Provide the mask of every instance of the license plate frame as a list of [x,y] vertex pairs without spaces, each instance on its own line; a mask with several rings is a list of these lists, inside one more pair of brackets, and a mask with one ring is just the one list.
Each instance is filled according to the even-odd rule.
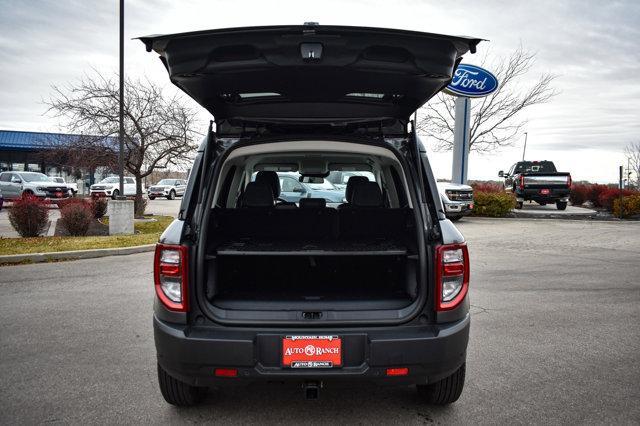
[[281,356],[281,364],[283,368],[300,369],[329,369],[342,367],[343,362],[342,349],[342,337],[334,335],[289,335],[282,337],[281,344],[282,351]]

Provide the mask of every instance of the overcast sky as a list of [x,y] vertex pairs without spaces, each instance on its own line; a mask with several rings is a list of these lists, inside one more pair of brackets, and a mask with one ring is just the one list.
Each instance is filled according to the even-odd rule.
[[[505,56],[522,44],[525,49],[537,52],[537,61],[530,75],[531,80],[545,72],[560,74],[554,85],[561,92],[551,103],[537,106],[526,112],[528,139],[527,159],[553,159],[561,170],[572,172],[575,180],[585,179],[602,182],[614,182],[617,178],[617,166],[624,162],[623,148],[630,141],[640,139],[640,1],[479,1],[475,2],[342,0],[290,1],[196,1],[126,0],[126,75],[146,76],[167,86],[168,91],[173,90],[156,54],[146,52],[141,42],[130,38],[144,35],[252,25],[301,24],[306,21],[317,21],[323,24],[376,26],[480,37],[489,40],[478,45],[479,54],[466,57],[465,62],[475,63],[488,49],[490,57]],[[59,122],[43,114],[47,108],[41,102],[50,95],[52,85],[63,85],[91,71],[92,67],[106,73],[116,73],[118,56],[118,0],[92,0],[22,1],[0,0],[0,61],[2,72],[0,87],[0,129],[59,131]],[[506,169],[521,156],[524,137],[519,137],[513,147],[488,154],[471,154],[469,173],[471,179],[495,179],[498,169]],[[433,168],[438,178],[451,178],[451,153],[432,154]],[[202,112],[203,123],[211,117]]]

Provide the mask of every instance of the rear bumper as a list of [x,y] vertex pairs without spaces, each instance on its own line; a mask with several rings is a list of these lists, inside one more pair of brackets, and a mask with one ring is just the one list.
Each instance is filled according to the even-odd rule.
[[549,189],[549,194],[542,194],[540,188],[536,188],[530,189],[526,188],[523,190],[518,190],[516,193],[516,197],[520,200],[528,200],[553,203],[557,201],[568,201],[570,189],[566,188],[558,189]]
[[[298,334],[319,334],[318,330],[311,329],[297,330],[286,329],[257,331],[244,328],[210,328],[188,327],[162,321],[154,316],[154,333],[158,362],[170,375],[189,384],[203,386],[227,385],[270,380],[287,381],[320,380],[324,381],[365,380],[394,384],[423,384],[437,381],[451,374],[465,362],[470,325],[470,318],[468,314],[464,319],[453,323],[425,326],[405,326],[372,329],[322,329],[321,334],[342,336],[343,367],[331,369],[290,369],[281,367],[281,340],[285,335]],[[219,378],[214,376],[215,368],[236,368],[239,374],[233,378]],[[386,369],[391,367],[409,367],[409,375],[400,377],[386,377]]]

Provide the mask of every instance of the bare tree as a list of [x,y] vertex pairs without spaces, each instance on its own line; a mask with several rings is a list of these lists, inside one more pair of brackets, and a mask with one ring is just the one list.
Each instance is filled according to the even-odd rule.
[[[178,94],[167,98],[159,86],[147,79],[125,80],[124,124],[125,136],[125,169],[135,177],[137,197],[142,198],[142,179],[157,169],[164,169],[174,166],[184,166],[190,159],[195,149],[194,140],[197,135],[193,128],[195,124],[195,113],[183,103]],[[94,163],[98,161],[106,161],[105,165],[115,168],[113,161],[117,158],[119,123],[119,91],[117,78],[108,78],[96,71],[94,76],[88,76],[64,87],[53,86],[53,93],[46,103],[49,107],[48,112],[63,120],[63,126],[72,133],[97,136],[80,138],[79,143],[84,150],[77,164],[84,162]],[[75,146],[65,152],[76,150]],[[116,154],[108,157],[107,152]]]
[[[546,102],[558,93],[552,87],[552,83],[557,76],[549,73],[542,74],[534,84],[528,87],[522,88],[521,82],[523,78],[531,69],[535,61],[535,53],[527,52],[521,46],[508,57],[497,61],[491,68],[500,85],[498,89],[490,95],[472,102],[470,122],[469,150],[481,152],[489,152],[513,144],[526,122],[521,116],[522,111],[534,105]],[[440,92],[436,98],[423,107],[423,116],[418,122],[418,130],[436,142],[435,149],[444,151],[453,149],[455,110],[455,97]]]
[[[625,155],[627,159],[629,171],[632,175],[635,174],[635,184],[637,188],[640,188],[640,141],[636,141],[628,144],[625,148]],[[629,182],[631,183],[633,177],[629,176]]]

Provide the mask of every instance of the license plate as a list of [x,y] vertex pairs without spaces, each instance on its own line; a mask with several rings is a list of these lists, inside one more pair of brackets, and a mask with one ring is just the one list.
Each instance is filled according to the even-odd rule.
[[55,192],[55,197],[60,198],[64,197],[63,196],[63,193],[61,192]]
[[342,366],[341,342],[341,338],[337,336],[285,336],[282,341],[282,362],[283,366],[293,368],[330,368]]
[[550,190],[548,189],[541,189],[540,192],[542,195],[548,195],[550,192]]

